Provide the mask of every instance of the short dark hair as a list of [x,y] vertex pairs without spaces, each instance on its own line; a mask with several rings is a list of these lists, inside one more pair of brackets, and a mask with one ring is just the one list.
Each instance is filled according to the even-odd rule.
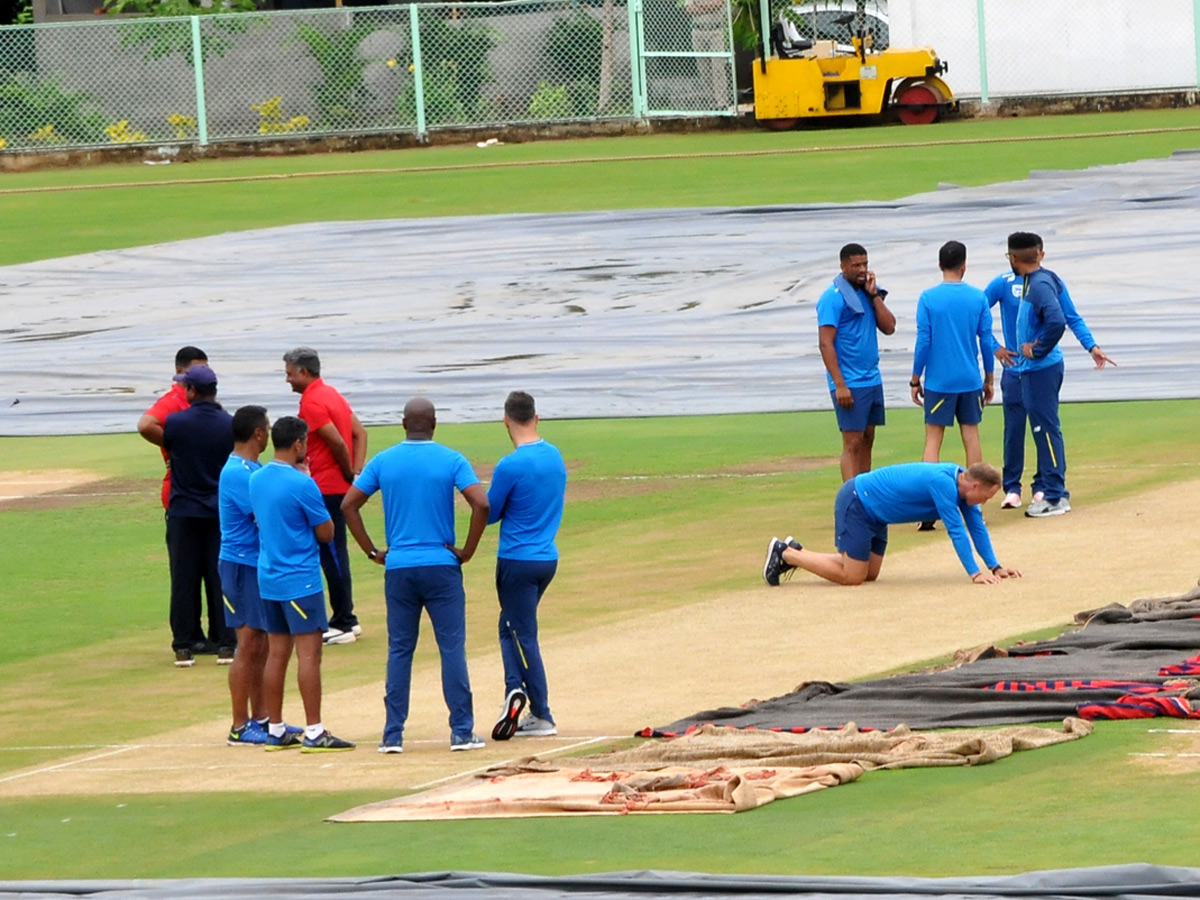
[[196,360],[207,362],[208,358],[205,352],[197,347],[188,345],[183,347],[178,350],[175,356],[175,364],[176,368],[182,369],[186,367]]
[[1041,237],[1035,233],[1018,231],[1011,233],[1008,237],[1007,247],[1011,251],[1017,251],[1031,249],[1043,249],[1043,242]]
[[525,391],[512,391],[506,399],[504,407],[505,416],[520,424],[527,424],[533,421],[536,416],[535,399]]
[[269,422],[266,408],[255,405],[247,405],[239,408],[234,414],[232,422],[233,435],[235,442],[245,442],[251,439],[256,429],[260,427],[269,428]]
[[309,430],[306,421],[295,416],[283,416],[276,420],[271,429],[272,446],[276,451],[290,448],[298,441],[306,438]]
[[940,270],[952,270],[960,267],[966,263],[966,248],[964,244],[955,240],[947,241],[940,249],[938,258]]
[[844,262],[852,257],[859,256],[864,256],[868,255],[866,248],[857,243],[848,243],[841,248],[840,253],[840,261]]
[[320,361],[316,350],[308,347],[298,347],[283,354],[283,362],[307,371],[315,377],[320,377]]

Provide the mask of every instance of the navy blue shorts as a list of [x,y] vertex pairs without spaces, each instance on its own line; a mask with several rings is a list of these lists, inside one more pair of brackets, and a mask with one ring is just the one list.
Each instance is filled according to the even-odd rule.
[[283,601],[267,598],[263,599],[266,629],[269,634],[290,634],[295,635],[328,630],[328,622],[323,591],[305,597]]
[[888,539],[888,525],[876,520],[868,514],[854,488],[854,482],[853,478],[843,484],[835,499],[835,545],[838,551],[857,561],[867,562],[872,554],[885,555]]
[[226,625],[235,629],[247,627],[266,632],[266,619],[262,601],[259,592],[256,567],[225,560],[218,560],[218,568],[224,599],[224,613]]
[[868,425],[885,425],[885,412],[883,386],[880,384],[868,387],[850,389],[854,403],[850,409],[846,409],[837,404],[836,391],[830,392],[840,431],[845,432],[865,431]]
[[952,425],[956,419],[960,425],[976,425],[980,423],[983,415],[984,403],[982,390],[952,393],[945,393],[926,390],[924,396],[925,422],[932,425],[945,426]]

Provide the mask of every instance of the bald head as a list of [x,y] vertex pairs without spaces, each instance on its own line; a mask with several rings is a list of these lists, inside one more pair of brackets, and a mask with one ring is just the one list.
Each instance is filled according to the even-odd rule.
[[428,437],[432,435],[436,425],[436,417],[434,404],[425,397],[414,397],[407,402],[404,408],[402,424],[408,437],[413,438]]

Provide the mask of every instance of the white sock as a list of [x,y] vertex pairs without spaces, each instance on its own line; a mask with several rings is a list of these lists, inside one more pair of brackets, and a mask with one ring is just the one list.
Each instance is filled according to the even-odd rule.
[[274,737],[281,738],[285,735],[286,731],[284,723],[280,722],[279,723],[271,722],[269,725],[269,734]]
[[325,730],[322,723],[315,723],[317,724],[305,726],[305,737],[310,740],[314,740],[320,736]]

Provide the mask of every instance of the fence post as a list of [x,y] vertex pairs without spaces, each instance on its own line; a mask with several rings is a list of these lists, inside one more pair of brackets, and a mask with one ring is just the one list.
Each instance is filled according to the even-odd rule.
[[[977,0],[977,27],[979,50],[979,70],[981,97],[981,104],[986,105],[989,101],[987,47],[985,16],[985,0]],[[1194,1],[1200,4],[1200,0]]]
[[409,4],[410,33],[412,50],[415,103],[417,132],[419,138],[424,139],[426,135],[426,116],[423,83],[423,76],[419,24],[419,7],[415,4]]
[[199,146],[206,146],[208,142],[208,136],[203,67],[203,56],[199,17],[194,15],[190,19],[193,65],[195,83],[197,135]]
[[644,47],[642,5],[641,0],[627,0],[628,29],[630,41],[632,113],[635,118],[644,118],[647,111],[647,89],[644,57],[642,52]]
[[1193,0],[1193,19],[1195,50],[1196,84],[1200,88],[1200,0]]

